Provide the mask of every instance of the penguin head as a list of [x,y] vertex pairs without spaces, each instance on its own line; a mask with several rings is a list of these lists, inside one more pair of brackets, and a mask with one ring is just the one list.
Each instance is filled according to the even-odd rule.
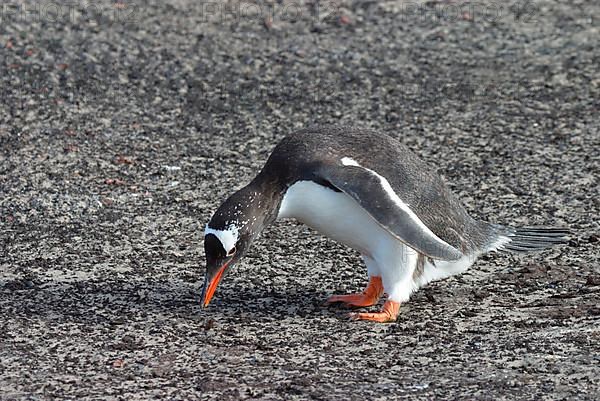
[[202,303],[203,307],[207,307],[210,302],[219,283],[224,273],[236,263],[243,255],[245,247],[245,241],[239,238],[235,226],[232,226],[224,230],[211,229],[208,225],[205,230],[204,246],[206,259],[206,273],[204,285],[202,293]]
[[210,302],[221,279],[228,270],[243,257],[254,240],[264,228],[266,218],[265,211],[254,202],[255,192],[245,193],[241,191],[232,196],[222,204],[212,217],[205,229],[204,245],[206,260],[206,273],[202,296],[202,306],[207,307]]

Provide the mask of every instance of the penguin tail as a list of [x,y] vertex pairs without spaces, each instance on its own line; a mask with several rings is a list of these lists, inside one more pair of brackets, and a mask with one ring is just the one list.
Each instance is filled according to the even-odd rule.
[[515,253],[526,253],[540,251],[554,246],[568,243],[572,232],[566,228],[531,226],[533,227],[521,227],[517,228],[494,225],[494,228],[497,234],[495,242],[490,246],[489,250],[500,251]]

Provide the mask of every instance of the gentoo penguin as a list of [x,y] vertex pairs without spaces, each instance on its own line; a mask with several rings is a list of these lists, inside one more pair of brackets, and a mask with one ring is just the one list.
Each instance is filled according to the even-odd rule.
[[300,131],[286,137],[276,146],[261,171],[249,184],[233,194],[218,208],[205,228],[206,277],[202,294],[204,308],[208,305],[224,273],[240,260],[263,229],[278,219],[294,218],[325,235],[360,252],[367,268],[369,279],[367,288],[361,294],[335,295],[328,299],[328,303],[342,303],[354,307],[366,307],[376,304],[385,292],[388,297],[380,313],[351,313],[353,319],[386,322],[396,320],[400,304],[407,301],[412,293],[429,282],[464,272],[481,255],[491,251],[502,250],[517,252],[535,251],[566,242],[567,229],[534,227],[513,228],[473,219],[438,174],[396,139],[383,133],[344,127],[320,127]]

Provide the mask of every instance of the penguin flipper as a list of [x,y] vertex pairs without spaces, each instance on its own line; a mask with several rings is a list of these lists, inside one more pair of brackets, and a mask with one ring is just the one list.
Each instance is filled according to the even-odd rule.
[[352,198],[384,228],[399,240],[419,252],[434,259],[451,260],[456,260],[464,256],[459,250],[447,243],[430,230],[408,205],[402,201],[385,178],[374,171],[361,166],[352,159],[344,158],[341,164],[323,164],[317,169],[319,177],[326,181]]

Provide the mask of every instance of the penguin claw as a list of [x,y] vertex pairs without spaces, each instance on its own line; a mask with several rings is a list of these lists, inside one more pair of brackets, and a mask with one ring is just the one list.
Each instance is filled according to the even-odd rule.
[[366,307],[374,305],[378,302],[378,298],[367,297],[365,294],[350,294],[348,295],[334,295],[330,297],[326,300],[326,304],[342,303],[349,307]]
[[378,302],[384,291],[382,283],[381,277],[377,276],[371,276],[366,289],[361,294],[337,295],[333,295],[327,299],[326,304],[341,303],[351,307],[366,307],[374,305]]
[[372,321],[382,323],[392,322],[396,321],[399,311],[400,303],[388,300],[384,304],[383,309],[379,312],[371,313],[367,312],[349,313],[348,315],[351,320],[361,320]]

